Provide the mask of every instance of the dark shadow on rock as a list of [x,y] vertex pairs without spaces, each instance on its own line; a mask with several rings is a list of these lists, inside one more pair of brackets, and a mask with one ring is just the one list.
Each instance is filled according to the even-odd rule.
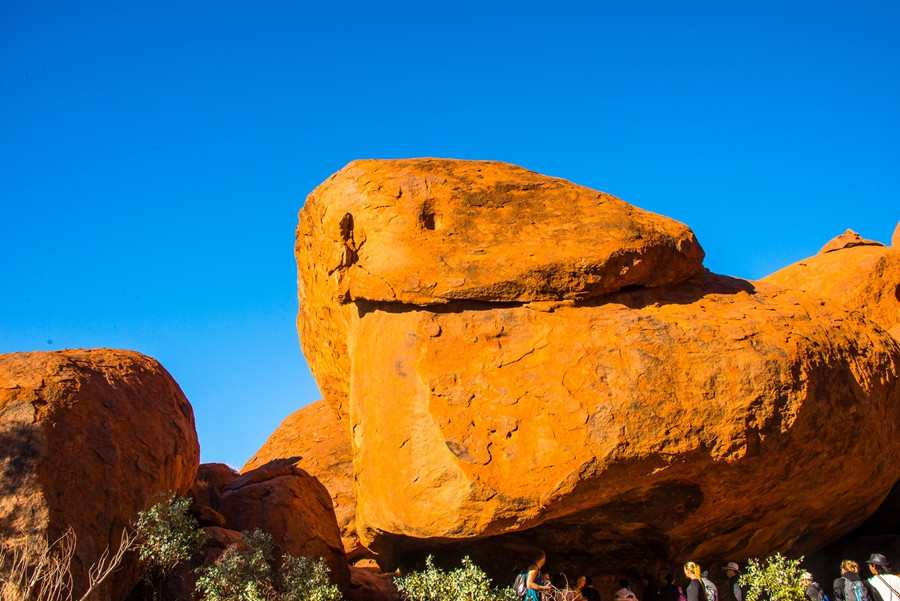
[[648,287],[636,285],[626,286],[617,291],[586,299],[563,299],[534,302],[513,301],[495,302],[490,301],[457,299],[442,303],[416,305],[399,302],[375,301],[364,299],[357,299],[353,301],[357,309],[357,316],[361,318],[369,313],[377,311],[396,314],[418,311],[423,311],[436,314],[456,314],[469,311],[489,311],[543,305],[548,310],[553,310],[554,305],[570,307],[598,307],[609,304],[620,304],[636,310],[653,305],[692,304],[711,294],[720,295],[732,295],[740,293],[755,294],[756,289],[752,282],[735,277],[713,274],[707,270],[695,277],[672,285],[657,287]]

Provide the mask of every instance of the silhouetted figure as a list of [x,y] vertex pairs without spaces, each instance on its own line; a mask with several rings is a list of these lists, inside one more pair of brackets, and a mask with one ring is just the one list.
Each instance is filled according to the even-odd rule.
[[614,597],[614,601],[637,601],[637,598],[633,591],[631,591],[629,587],[630,585],[629,580],[624,578],[619,581],[620,589],[615,593]]
[[591,577],[585,577],[585,584],[581,587],[581,591],[584,601],[601,601],[601,597],[599,592],[593,587]]
[[642,601],[659,601],[659,589],[650,573],[645,573],[641,576],[645,582],[645,586],[642,597]]
[[675,583],[675,577],[673,573],[667,573],[665,577],[666,583],[659,590],[659,601],[678,601],[680,594],[679,587]]

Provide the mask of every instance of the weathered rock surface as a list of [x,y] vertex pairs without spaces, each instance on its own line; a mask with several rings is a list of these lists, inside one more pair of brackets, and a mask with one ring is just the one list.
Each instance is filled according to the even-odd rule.
[[[466,546],[489,561],[497,544],[509,544],[511,550],[532,542],[559,559],[586,552],[594,562],[612,566],[658,558],[745,557],[797,545],[814,548],[873,512],[897,478],[900,346],[857,314],[828,309],[800,294],[711,276],[667,289],[614,294],[601,302],[540,312],[526,307],[460,309],[452,312],[371,310],[351,328],[351,424],[354,433],[358,528],[364,544],[380,554],[389,568],[398,551],[420,552],[421,539],[466,540]],[[867,433],[865,450],[836,423]],[[849,475],[837,483],[828,475],[838,469]]]
[[[900,345],[860,314],[795,291],[697,272],[702,253],[684,226],[655,222],[645,229],[643,214],[623,207],[611,221],[593,217],[567,182],[528,187],[534,174],[502,166],[481,185],[477,170],[494,164],[402,161],[353,163],[317,189],[301,212],[297,246],[301,341],[323,393],[351,434],[359,537],[387,570],[429,552],[467,554],[496,574],[515,556],[537,546],[554,558],[554,566],[580,573],[600,564],[611,572],[670,561],[737,559],[778,550],[808,551],[855,527],[880,504],[897,478]],[[614,244],[621,244],[642,269],[620,271]],[[567,225],[589,223],[590,234],[569,245]],[[549,212],[515,206],[508,197],[553,207]],[[634,251],[629,244],[647,239],[663,245]],[[606,243],[596,255],[587,248],[589,238]],[[592,267],[583,271],[572,266],[586,255]],[[824,256],[875,249],[861,245]],[[847,432],[865,432],[865,446]]]
[[368,550],[361,546],[356,532],[355,519],[356,506],[353,485],[352,451],[348,434],[331,407],[322,400],[304,407],[287,417],[265,443],[241,470],[243,474],[277,460],[286,460],[315,477],[325,486],[331,496],[347,560],[351,563],[370,554]]
[[886,246],[882,243],[877,241],[862,238],[858,233],[848,229],[842,234],[829,241],[819,252],[821,254],[855,246]]
[[333,581],[345,592],[349,586],[349,571],[331,501],[328,491],[316,479],[300,469],[288,464],[271,464],[242,474],[222,487],[218,501],[214,509],[225,517],[227,529],[241,531],[259,528],[271,534],[279,549],[294,556],[322,557],[330,568]]
[[[199,461],[199,449],[191,406],[174,380],[155,360],[132,351],[96,349],[0,355],[0,540],[9,545],[30,536],[45,536],[55,541],[70,525],[77,537],[76,557],[72,565],[76,597],[84,590],[88,569],[108,546],[117,549],[122,529],[167,492],[182,494],[191,486]],[[122,599],[136,583],[139,575],[135,563],[128,560],[98,592],[98,599]]]
[[900,263],[900,247],[892,247],[864,245],[843,248],[829,252],[823,252],[793,264],[765,277],[762,281],[779,286],[798,290],[840,305],[850,310],[860,312],[900,340]]
[[313,191],[300,212],[296,246],[300,307],[298,329],[307,360],[325,398],[344,419],[349,377],[346,343],[352,303],[367,301],[432,306],[459,301],[521,302],[589,299],[632,285],[661,286],[684,280],[701,272],[704,253],[690,230],[679,222],[638,209],[612,196],[559,179],[537,174],[513,165],[495,162],[413,159],[353,161]]
[[377,567],[350,567],[351,585],[346,595],[347,601],[401,601],[402,597],[393,581],[395,575],[382,573]]

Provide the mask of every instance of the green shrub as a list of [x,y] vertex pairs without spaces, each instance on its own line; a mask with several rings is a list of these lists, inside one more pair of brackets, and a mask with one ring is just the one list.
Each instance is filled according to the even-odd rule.
[[199,526],[195,518],[188,513],[191,502],[190,497],[178,497],[171,495],[163,501],[140,513],[135,528],[139,536],[138,551],[140,559],[148,564],[150,568],[164,574],[181,562],[189,560],[205,541],[205,533]]
[[799,567],[804,557],[797,559],[786,558],[777,553],[763,561],[755,559],[750,559],[745,573],[741,576],[739,581],[741,585],[747,587],[745,601],[808,601],[805,592],[806,587],[801,583],[801,577],[803,570]]
[[461,567],[446,573],[433,565],[433,558],[429,555],[426,559],[426,566],[424,570],[407,574],[395,579],[396,586],[408,601],[514,601],[518,599],[511,588],[498,589],[491,586],[491,581],[480,568],[467,557],[463,558]]
[[341,595],[337,586],[331,583],[328,577],[329,569],[323,559],[296,558],[288,554],[283,554],[281,567],[277,571],[273,569],[274,545],[270,534],[257,530],[242,533],[243,543],[230,545],[214,565],[199,569],[201,575],[197,582],[197,588],[201,601],[341,601]]
[[296,558],[286,554],[279,572],[281,592],[282,590],[281,601],[340,601],[342,597],[339,589],[335,584],[331,583],[328,575],[330,570],[322,558],[314,561],[306,557]]

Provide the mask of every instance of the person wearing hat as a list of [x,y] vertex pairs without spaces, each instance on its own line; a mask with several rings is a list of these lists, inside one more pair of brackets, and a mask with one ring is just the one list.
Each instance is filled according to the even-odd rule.
[[890,573],[890,568],[884,555],[875,553],[870,556],[867,562],[870,571],[873,575],[868,581],[869,587],[873,594],[874,601],[900,601],[900,577]]
[[813,581],[813,575],[809,572],[804,572],[801,576],[801,582],[806,587],[805,592],[810,601],[823,601],[825,597],[824,591],[818,583]]
[[743,591],[739,583],[740,569],[737,563],[732,561],[725,564],[722,569],[725,573],[728,579],[728,586],[723,590],[722,594],[721,601],[744,601]]

